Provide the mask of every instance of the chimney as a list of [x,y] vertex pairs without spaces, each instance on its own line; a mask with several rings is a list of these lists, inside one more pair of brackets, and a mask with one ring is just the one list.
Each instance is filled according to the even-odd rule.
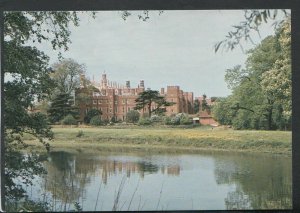
[[143,88],[144,88],[144,80],[140,80],[140,87]]
[[163,96],[164,92],[164,88],[161,88],[161,93]]
[[130,81],[126,81],[126,88],[130,88]]

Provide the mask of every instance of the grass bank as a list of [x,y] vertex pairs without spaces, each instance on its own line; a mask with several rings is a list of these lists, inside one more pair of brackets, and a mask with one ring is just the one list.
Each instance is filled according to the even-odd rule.
[[[235,130],[229,129],[227,130],[215,128],[196,128],[192,129],[174,128],[145,127],[117,128],[69,128],[53,127],[54,139],[50,144],[53,149],[72,148],[76,149],[80,148],[90,148],[94,149],[103,148],[145,149],[175,149],[198,150],[212,150],[233,151],[260,152],[282,154],[291,154],[291,132],[277,131],[265,131]],[[25,139],[28,144],[37,147],[42,146],[40,143],[29,136],[25,136]],[[83,133],[79,138],[78,135],[80,130]]]

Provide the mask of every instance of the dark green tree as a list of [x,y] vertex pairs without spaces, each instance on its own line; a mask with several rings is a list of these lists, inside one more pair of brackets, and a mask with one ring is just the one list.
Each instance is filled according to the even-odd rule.
[[51,103],[50,107],[48,111],[49,120],[53,123],[59,122],[60,121],[65,117],[70,114],[76,117],[78,116],[78,110],[74,105],[74,101],[70,95],[66,93],[63,93],[56,96]]
[[100,117],[101,116],[97,115],[93,117],[92,117],[90,121],[90,124],[94,126],[99,126],[103,124],[103,122]]
[[198,99],[197,98],[194,102],[194,113],[198,113],[200,109],[200,103]]
[[[143,107],[147,107],[149,115],[150,118],[151,116],[152,113],[159,114],[160,114],[166,111],[165,107],[170,106],[171,106],[176,103],[166,101],[165,98],[166,97],[161,96],[158,91],[148,89],[139,94],[139,96],[135,101],[136,103],[135,110],[140,110],[145,108]],[[153,107],[154,107],[154,109],[150,109]]]
[[210,107],[207,102],[206,98],[207,98],[206,94],[203,94],[202,98],[203,97],[201,106],[201,110],[204,111],[210,112]]
[[102,115],[102,112],[100,110],[96,109],[90,109],[87,113],[85,117],[84,118],[84,122],[88,124],[90,123],[90,121],[93,117]]

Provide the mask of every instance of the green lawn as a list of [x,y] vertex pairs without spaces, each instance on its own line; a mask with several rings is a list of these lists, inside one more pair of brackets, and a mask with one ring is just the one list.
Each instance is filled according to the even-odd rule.
[[[179,128],[140,127],[122,128],[108,128],[104,127],[94,128],[65,128],[53,127],[54,139],[50,144],[52,148],[85,148],[108,147],[145,148],[176,149],[211,150],[236,151],[259,152],[263,152],[283,154],[291,154],[291,132],[279,131],[269,131],[235,130],[229,129],[227,130],[215,128],[214,129],[205,127],[189,129]],[[39,146],[41,144],[29,136],[25,136],[27,144]],[[79,131],[83,132],[82,137],[77,137]]]

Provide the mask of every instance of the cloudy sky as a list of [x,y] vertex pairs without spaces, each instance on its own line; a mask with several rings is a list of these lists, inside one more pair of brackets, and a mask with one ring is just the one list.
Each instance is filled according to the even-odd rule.
[[[72,27],[70,50],[62,55],[67,58],[72,58],[79,63],[84,63],[87,68],[87,76],[100,82],[101,75],[105,71],[109,80],[124,84],[126,80],[130,80],[132,88],[137,86],[140,80],[145,80],[145,87],[158,90],[169,85],[178,85],[185,91],[193,91],[195,96],[200,96],[204,93],[209,96],[226,96],[231,93],[224,80],[225,70],[239,64],[243,65],[247,56],[238,48],[229,52],[214,52],[214,44],[224,39],[226,34],[232,29],[232,25],[235,25],[244,20],[243,11],[239,10],[215,11],[164,11],[160,16],[158,11],[149,12],[150,19],[146,22],[139,20],[138,15],[142,11],[135,11],[125,22],[121,16],[121,12],[115,11],[98,12],[95,20],[85,14],[80,15],[81,21],[79,27]],[[258,43],[267,36],[274,33],[273,26],[265,24],[262,28],[260,37],[254,32],[253,37],[254,42]],[[51,63],[57,62],[57,53],[53,52],[50,47],[43,44],[40,48],[46,52],[51,58]],[[252,43],[243,44],[245,49],[254,48]]]

